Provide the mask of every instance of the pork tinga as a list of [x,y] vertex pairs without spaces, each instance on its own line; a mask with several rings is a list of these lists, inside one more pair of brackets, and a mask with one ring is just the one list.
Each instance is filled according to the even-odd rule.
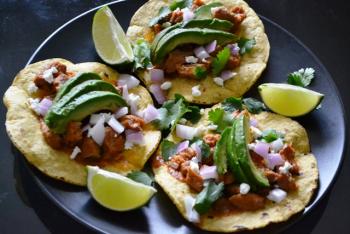
[[308,203],[317,184],[318,174],[315,157],[310,153],[306,132],[300,125],[291,119],[267,112],[262,112],[258,114],[250,114],[248,110],[256,113],[260,112],[258,105],[250,105],[254,99],[243,100],[244,106],[239,99],[229,98],[222,104],[205,111],[204,115],[197,125],[187,125],[177,124],[175,132],[162,142],[161,146],[153,162],[153,168],[156,180],[170,197],[185,218],[205,230],[229,232],[262,227],[271,222],[279,222],[287,219],[304,208]]
[[[166,97],[172,97],[177,93],[182,94],[189,102],[210,104],[222,101],[225,97],[234,96],[241,96],[257,79],[265,67],[269,52],[269,44],[262,24],[257,15],[242,1],[204,1],[200,0],[188,1],[174,1],[170,4],[159,0],[151,0],[138,10],[131,21],[131,25],[127,33],[130,38],[136,41],[135,52],[136,59],[142,61],[137,68],[148,68],[145,72],[140,71],[141,76],[159,103],[165,102]],[[143,36],[150,44],[149,59],[145,59],[146,55],[147,43],[135,38]],[[159,9],[158,15],[154,16],[155,9]],[[146,26],[145,18],[149,20]],[[142,47],[144,53],[140,52]]]
[[52,59],[30,65],[19,73],[13,84],[6,93],[4,99],[8,109],[6,125],[9,134],[12,140],[32,164],[50,176],[75,184],[86,185],[86,177],[85,165],[97,165],[108,170],[124,173],[141,169],[160,141],[160,132],[155,130],[150,122],[156,118],[152,101],[147,91],[139,85],[139,81],[135,77],[125,74],[118,74],[107,66],[97,63],[72,64],[66,60]]

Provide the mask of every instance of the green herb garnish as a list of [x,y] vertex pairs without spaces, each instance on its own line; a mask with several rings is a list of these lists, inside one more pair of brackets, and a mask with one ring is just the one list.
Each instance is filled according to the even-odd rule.
[[264,104],[258,100],[253,98],[245,98],[244,100],[243,98],[243,103],[246,108],[250,113],[257,114],[265,110],[266,110],[266,108]]
[[212,71],[214,76],[220,75],[219,74],[225,67],[230,57],[230,49],[227,47],[226,47],[218,53],[216,57],[213,61],[212,66]]
[[272,142],[278,139],[279,138],[283,138],[284,136],[283,134],[273,129],[267,129],[262,132],[262,136],[258,139],[263,140],[268,143]]
[[134,171],[132,172],[127,174],[127,177],[137,182],[150,186],[152,186],[153,180],[153,178],[148,174],[144,172],[140,171]]
[[193,1],[191,0],[175,0],[175,2],[174,0],[170,6],[170,10],[173,11],[177,9],[177,8],[182,9],[188,7],[186,8],[191,8],[192,4]]
[[204,68],[200,67],[196,67],[194,70],[194,74],[197,79],[201,79],[206,77],[207,75],[207,70]]
[[307,87],[311,83],[314,78],[314,74],[315,70],[312,68],[301,68],[303,69],[299,69],[299,70],[289,74],[288,76],[287,83],[293,85],[304,87]]
[[210,155],[210,146],[203,141],[203,140],[199,138],[196,138],[189,142],[192,144],[196,144],[201,150],[201,157],[204,158],[208,158]]
[[224,184],[222,182],[218,184],[212,181],[210,181],[206,187],[197,195],[195,202],[194,208],[199,214],[203,214],[207,212],[210,208],[213,203],[221,196],[224,188]]
[[256,44],[256,42],[254,38],[253,39],[241,38],[240,38],[237,43],[240,49],[239,51],[240,55],[244,55],[245,53],[249,53]]
[[168,6],[165,6],[161,7],[159,11],[157,16],[151,19],[149,23],[149,27],[151,27],[158,23],[171,13],[172,11]]
[[170,157],[176,154],[177,148],[177,144],[174,143],[174,142],[164,139],[161,144],[160,146],[162,158],[166,161],[168,161]]
[[148,42],[143,39],[138,39],[134,45],[133,48],[133,52],[135,57],[134,60],[134,71],[140,68],[144,69],[152,66],[151,59],[151,55],[150,46]]
[[233,118],[232,114],[228,112],[221,108],[217,108],[213,110],[212,110],[208,113],[209,119],[212,123],[218,126],[217,130],[216,131],[221,133],[224,129],[231,126],[233,122]]

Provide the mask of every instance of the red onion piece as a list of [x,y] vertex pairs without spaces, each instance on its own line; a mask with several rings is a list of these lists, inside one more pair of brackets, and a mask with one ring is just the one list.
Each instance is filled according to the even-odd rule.
[[237,73],[235,72],[233,72],[229,70],[226,70],[222,71],[222,72],[220,76],[224,81],[228,80],[234,77]]
[[197,134],[197,130],[198,129],[191,127],[185,125],[177,124],[176,127],[176,134],[179,138],[188,140],[192,140],[194,136],[198,135]]
[[181,11],[183,12],[183,22],[186,22],[194,18],[194,14],[191,10],[186,7],[187,8],[183,8]]
[[189,146],[189,142],[187,139],[186,141],[182,141],[182,142],[178,144],[177,148],[176,153],[178,153],[188,148]]
[[159,104],[163,104],[166,100],[166,99],[162,90],[161,89],[159,84],[152,84],[150,87],[150,91],[154,96],[154,97],[158,103]]
[[258,126],[258,122],[255,118],[251,118],[250,121],[250,126],[257,127]]
[[210,56],[207,52],[203,46],[198,46],[200,47],[196,47],[194,50],[194,54],[195,54],[197,58],[202,59],[204,59],[210,57]]
[[52,105],[52,100],[48,99],[49,98],[45,98],[41,100],[38,107],[39,107],[38,110],[40,114],[40,115],[45,116],[49,109]]
[[123,85],[122,88],[122,95],[123,99],[127,101],[129,96],[128,88],[127,85]]
[[128,149],[132,148],[134,144],[139,145],[143,145],[144,143],[144,136],[142,132],[140,131],[126,130],[125,133],[126,137],[125,148]]
[[271,147],[271,148],[274,152],[278,152],[283,148],[284,144],[281,138],[278,138],[278,139],[270,143]]
[[154,120],[158,118],[159,114],[158,109],[155,108],[154,105],[149,104],[146,108],[146,109],[143,110],[143,116],[142,116],[146,123],[152,122]]
[[94,141],[99,145],[101,146],[104,140],[105,136],[105,129],[104,124],[105,120],[104,117],[101,117],[97,122],[95,126],[89,129],[88,135],[89,137],[91,136]]
[[126,116],[124,115],[128,114],[128,107],[123,107],[119,108],[114,114],[114,116],[117,120],[118,119],[121,117]]
[[270,145],[269,144],[264,142],[258,141],[255,146],[253,151],[259,155],[265,158],[266,160],[268,157]]
[[267,158],[268,166],[270,169],[274,169],[275,166],[284,165],[284,161],[285,162],[281,155],[277,153],[271,153],[267,155]]
[[70,159],[74,160],[76,157],[81,151],[81,149],[77,146],[75,146],[70,156]]
[[128,89],[131,89],[139,85],[140,83],[140,81],[135,77],[131,75],[127,74],[120,74],[117,82],[119,86],[122,86],[126,85]]
[[112,116],[108,122],[108,124],[111,128],[112,127],[113,130],[119,134],[121,134],[124,130],[125,129],[123,125]]
[[198,223],[200,221],[200,217],[196,210],[193,209],[195,202],[195,198],[194,198],[190,195],[186,195],[184,198],[184,203],[185,207],[186,215],[189,221],[192,222]]
[[134,115],[139,115],[138,108],[138,103],[140,99],[140,96],[136,95],[132,93],[128,95],[127,103],[129,104],[130,108],[130,113]]
[[201,148],[197,145],[199,144],[193,143],[191,146],[191,148],[195,150],[196,152],[196,156],[199,162],[201,161]]
[[237,44],[238,43],[233,43],[235,44],[231,44],[227,45],[228,49],[229,47],[230,49],[231,54],[235,56],[239,55],[239,51],[240,49]]
[[160,83],[164,81],[164,71],[162,69],[158,69],[152,68],[150,69],[149,70],[150,78],[153,83]]
[[215,166],[211,166],[203,165],[200,169],[200,174],[204,180],[211,179],[217,179],[218,177],[217,171],[217,167]]
[[209,54],[215,51],[217,45],[217,41],[215,40],[205,46],[205,50],[206,50],[208,54],[209,52]]

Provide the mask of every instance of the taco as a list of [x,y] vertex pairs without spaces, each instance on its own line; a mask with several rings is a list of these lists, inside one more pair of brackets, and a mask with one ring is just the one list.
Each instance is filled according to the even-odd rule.
[[[143,5],[132,17],[127,33],[130,40],[134,42],[134,53],[137,61],[138,75],[154,95],[157,101],[161,103],[168,99],[174,98],[175,94],[181,94],[190,102],[200,104],[215,104],[231,96],[240,97],[256,82],[265,68],[268,60],[270,47],[268,39],[265,33],[263,24],[255,12],[242,0],[226,0],[208,1],[204,0],[182,1],[150,0]],[[147,50],[147,43],[151,44]]]
[[309,140],[305,129],[295,121],[279,115],[264,111],[257,114],[252,114],[241,108],[236,110],[233,105],[226,102],[205,110],[201,119],[196,125],[177,125],[176,130],[163,141],[153,160],[152,165],[156,181],[168,195],[184,218],[204,230],[220,232],[233,232],[261,228],[271,223],[283,222],[306,207],[317,187],[318,179],[318,172],[316,159],[310,152]]
[[157,147],[161,137],[160,132],[155,129],[144,114],[149,113],[148,109],[153,108],[153,102],[147,90],[139,85],[139,81],[130,75],[120,74],[107,66],[99,63],[91,62],[75,64],[63,59],[56,58],[42,61],[29,65],[20,71],[4,95],[4,102],[7,108],[6,123],[7,132],[13,143],[31,164],[50,177],[73,184],[85,186],[87,173],[84,165],[97,165],[107,170],[125,174],[132,171],[142,169],[145,163]]

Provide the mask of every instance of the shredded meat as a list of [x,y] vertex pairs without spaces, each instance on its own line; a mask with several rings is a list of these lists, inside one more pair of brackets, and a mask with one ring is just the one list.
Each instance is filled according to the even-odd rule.
[[286,191],[293,191],[297,190],[297,186],[294,179],[289,175],[280,173],[277,173],[271,170],[267,169],[266,169],[264,173],[267,178],[271,184],[276,184],[282,189]]
[[233,206],[230,201],[226,198],[224,197],[222,197],[215,201],[212,207],[212,209],[214,212],[218,212],[219,214],[223,214],[231,212],[234,207]]
[[65,74],[67,73],[67,69],[66,65],[63,64],[59,62],[57,62],[53,63],[50,67],[54,67],[56,68],[58,72],[54,74],[54,77],[56,77],[61,73]]
[[200,192],[203,188],[203,182],[204,182],[202,177],[197,173],[193,171],[193,170],[189,168],[187,171],[186,178],[185,176],[185,181],[190,187],[191,188],[197,192]]
[[173,73],[177,71],[177,66],[180,65],[185,64],[186,62],[185,58],[186,56],[190,56],[194,53],[191,51],[175,50],[169,54],[164,64],[163,70],[164,68],[165,73]]
[[52,85],[45,80],[41,74],[39,75],[37,75],[34,80],[34,84],[38,87],[38,89],[42,90],[48,93],[51,93],[53,91],[52,86]]
[[57,69],[57,72],[53,73],[54,80],[53,83],[49,83],[43,78],[42,74],[37,75],[34,80],[34,84],[41,90],[44,91],[49,94],[56,92],[59,87],[62,83],[64,81],[67,79],[68,79],[67,74],[67,70],[66,65],[63,64],[59,62],[55,62],[49,66],[49,68],[54,67]]
[[63,136],[63,140],[66,145],[72,147],[76,146],[82,139],[83,138],[83,134],[81,130],[81,122],[70,122],[67,126],[67,128],[65,133]]
[[285,147],[281,149],[279,153],[283,158],[291,163],[292,167],[289,171],[294,175],[298,175],[299,173],[299,167],[296,162],[295,159],[295,152],[291,145],[286,145]]
[[83,140],[81,147],[81,156],[85,159],[97,159],[101,158],[100,149],[99,145],[92,139],[88,137],[84,137]]
[[223,175],[219,175],[219,176],[218,180],[223,182],[225,186],[226,185],[234,183],[235,179],[234,181],[234,177],[232,173],[228,172]]
[[246,14],[243,8],[241,7],[235,7],[231,8],[231,13],[233,13],[233,18],[234,16],[233,20],[234,20],[233,22],[235,26],[240,25],[245,18],[246,18]]
[[172,24],[178,23],[182,21],[183,19],[183,12],[178,10],[176,10],[172,12],[170,18],[169,22]]
[[192,10],[194,10],[203,5],[204,5],[204,2],[201,0],[194,0],[192,6]]
[[207,70],[207,68],[205,64],[195,63],[197,64],[190,64],[176,65],[176,69],[178,74],[183,77],[188,78],[194,79],[198,79],[197,75],[196,77],[196,72],[195,72],[197,68],[200,68],[204,70]]
[[203,141],[211,147],[214,147],[219,140],[221,136],[220,134],[214,134],[208,133],[210,134],[206,134],[203,138]]
[[58,91],[58,90],[61,86],[62,85],[70,78],[68,76],[64,74],[62,74],[58,75],[54,80],[53,83],[53,87],[56,92]]
[[153,27],[153,29],[156,35],[157,34],[162,30],[162,28],[161,24],[155,24]]
[[125,115],[127,116],[123,116],[120,120],[121,124],[127,129],[138,130],[138,131],[142,130],[142,129],[145,124],[144,120],[142,118],[132,115]]
[[265,202],[265,198],[257,194],[251,193],[247,193],[249,194],[237,194],[230,197],[229,200],[233,205],[242,210],[247,210],[252,211],[264,208]]
[[240,192],[240,189],[238,185],[234,184],[229,184],[231,185],[227,185],[225,188],[225,192],[230,196],[237,194],[241,193]]
[[62,148],[62,139],[60,136],[60,135],[53,133],[45,123],[42,118],[40,121],[40,127],[43,134],[45,140],[47,144],[51,146],[53,149],[57,149],[57,150]]
[[123,151],[124,147],[125,140],[123,136],[122,135],[118,135],[111,127],[106,127],[105,130],[105,136],[104,141],[102,146],[103,150],[103,156],[107,158],[112,158],[117,159],[122,156],[121,155],[120,153]]
[[172,161],[178,163],[180,165],[184,162],[189,160],[196,155],[196,151],[193,149],[189,147],[180,152],[172,157],[170,161]]
[[266,166],[264,158],[254,152],[255,151],[250,150],[250,155],[252,159],[252,160],[257,167],[262,168],[266,168]]
[[242,22],[246,17],[246,15],[243,8],[241,7],[234,7],[229,11],[227,8],[223,7],[219,7],[221,8],[217,8],[214,13],[214,18],[222,19],[223,20],[227,20],[233,23],[234,25],[234,31],[236,31]]
[[240,57],[239,55],[233,56],[235,55],[231,55],[225,66],[227,70],[228,69],[234,69],[240,65]]

